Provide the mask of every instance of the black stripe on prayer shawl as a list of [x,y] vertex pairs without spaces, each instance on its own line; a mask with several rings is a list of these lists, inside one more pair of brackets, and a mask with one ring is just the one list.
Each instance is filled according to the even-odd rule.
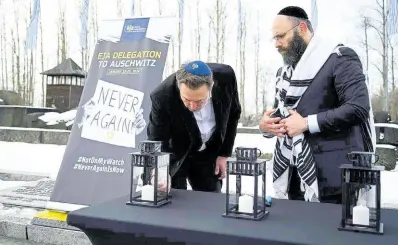
[[[285,146],[289,151],[293,149],[294,148],[290,145],[289,144],[286,139],[283,141],[283,146]],[[289,136],[290,140],[291,140],[291,139]]]
[[286,169],[287,169],[290,164],[290,160],[284,156],[283,155],[281,151],[280,143],[281,142],[277,141],[274,153],[274,164],[273,179],[274,181],[281,176]]
[[316,179],[316,165],[312,154],[311,153],[311,149],[308,143],[305,138],[302,142],[303,148],[297,159],[298,161],[297,165],[297,169],[303,180],[307,185],[311,186]]
[[284,72],[283,76],[283,80],[289,82],[290,84],[291,78],[291,73],[289,77],[287,74],[287,72]]
[[284,101],[287,93],[288,92],[284,89],[283,89],[279,92],[280,100],[283,101]]
[[360,124],[361,129],[362,133],[362,136],[365,148],[365,151],[372,152],[374,151],[374,148],[371,136],[372,134],[370,127],[370,124],[368,119],[367,121]]
[[302,97],[300,96],[286,96],[285,99],[285,107],[290,107],[296,104],[296,102]]
[[277,98],[275,98],[274,105],[273,109],[274,107],[274,109],[278,107],[279,106],[279,102]]
[[307,87],[311,84],[312,80],[313,79],[308,79],[306,80],[291,80],[290,82],[290,86],[295,87]]

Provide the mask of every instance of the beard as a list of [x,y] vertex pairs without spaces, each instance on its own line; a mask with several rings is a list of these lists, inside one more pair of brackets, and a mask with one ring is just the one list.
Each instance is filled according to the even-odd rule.
[[308,45],[307,44],[304,40],[298,33],[299,32],[295,31],[294,34],[292,41],[290,43],[287,48],[279,49],[279,52],[284,51],[286,52],[282,55],[285,66],[286,65],[295,67],[301,58],[305,51]]

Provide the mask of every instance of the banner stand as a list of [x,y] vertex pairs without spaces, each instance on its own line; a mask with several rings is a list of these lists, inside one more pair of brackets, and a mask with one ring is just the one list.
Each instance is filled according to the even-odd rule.
[[[164,16],[158,17],[140,17],[106,20],[102,21],[98,34],[99,38],[97,42],[75,119],[51,197],[47,204],[46,210],[38,213],[30,224],[42,226],[74,230],[79,230],[66,224],[68,212],[128,195],[130,190],[130,165],[129,153],[137,151],[139,142],[147,139],[146,130],[151,104],[149,95],[163,79],[163,74],[170,42],[173,35],[176,17]],[[138,172],[134,180],[139,181]]]

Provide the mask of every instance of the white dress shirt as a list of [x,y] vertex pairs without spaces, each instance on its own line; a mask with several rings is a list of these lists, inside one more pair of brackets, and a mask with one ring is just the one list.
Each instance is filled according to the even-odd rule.
[[209,140],[213,133],[216,125],[214,112],[213,105],[211,99],[210,99],[208,103],[201,109],[197,111],[193,112],[199,129],[201,134],[202,143],[203,143],[200,149],[198,150],[200,151],[204,150],[206,147],[205,143]]

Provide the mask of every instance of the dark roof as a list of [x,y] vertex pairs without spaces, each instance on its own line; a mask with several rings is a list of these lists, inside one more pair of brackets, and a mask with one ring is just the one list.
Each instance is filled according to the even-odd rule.
[[59,64],[55,67],[41,73],[42,75],[53,76],[71,76],[80,77],[84,78],[86,76],[86,72],[79,66],[70,58],[66,58],[63,62]]

